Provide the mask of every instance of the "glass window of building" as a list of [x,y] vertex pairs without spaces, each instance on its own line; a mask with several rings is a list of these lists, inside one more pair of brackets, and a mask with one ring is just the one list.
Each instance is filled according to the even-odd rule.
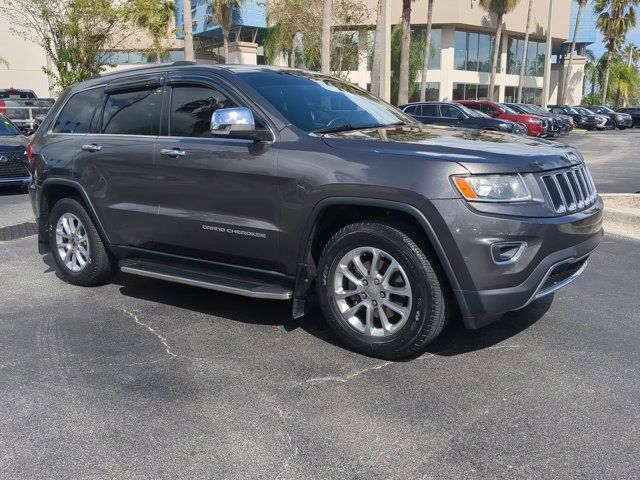
[[[546,43],[541,41],[529,40],[527,51],[527,55],[525,67],[525,75],[532,76],[543,76],[546,53]],[[519,76],[521,64],[524,56],[524,38],[510,37],[508,41],[507,64],[507,73]]]
[[[426,95],[426,101],[435,101],[439,100],[439,90],[440,84],[437,82],[427,82]],[[411,102],[415,102],[420,100],[420,90],[421,84],[417,81],[414,92],[410,99]]]
[[[522,99],[522,103],[533,104],[541,105],[542,101],[542,89],[538,88],[523,88]],[[509,86],[505,88],[505,103],[517,102],[517,87]]]
[[455,46],[454,67],[458,70],[489,72],[491,67],[493,40],[493,35],[486,33],[474,32],[463,30],[456,30],[455,35]]
[[[454,83],[452,99],[455,100],[488,100],[488,85],[484,84],[476,84]],[[494,92],[494,100],[498,98],[499,91],[499,87],[495,85]]]
[[[431,37],[431,54],[428,67],[431,70],[440,69],[441,47],[441,28],[432,28]],[[412,28],[412,42],[416,41],[424,44],[426,36],[426,27],[418,27],[416,28]]]

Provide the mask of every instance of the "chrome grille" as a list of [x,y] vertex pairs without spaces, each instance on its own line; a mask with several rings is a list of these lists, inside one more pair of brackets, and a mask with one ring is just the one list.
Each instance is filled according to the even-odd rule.
[[597,197],[597,192],[590,172],[585,164],[580,164],[578,166],[548,173],[542,175],[542,180],[545,187],[554,210],[557,214],[570,213],[582,210],[592,205],[595,201]]

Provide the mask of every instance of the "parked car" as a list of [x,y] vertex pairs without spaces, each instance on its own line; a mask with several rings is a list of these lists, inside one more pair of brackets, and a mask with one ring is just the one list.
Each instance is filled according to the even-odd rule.
[[468,131],[422,125],[394,107],[343,80],[308,71],[264,66],[195,65],[182,62],[102,75],[66,89],[27,150],[34,177],[30,192],[38,223],[39,252],[50,252],[58,275],[70,283],[86,287],[107,281],[118,271],[264,299],[292,300],[292,316],[301,317],[314,289],[326,320],[340,339],[358,351],[383,358],[400,358],[418,354],[441,332],[451,313],[459,311],[467,328],[480,328],[505,312],[523,307],[571,282],[584,271],[588,257],[602,239],[602,204],[586,164],[575,149],[529,138],[500,134],[470,135]]
[[518,113],[535,115],[541,118],[545,118],[548,122],[548,128],[546,136],[551,137],[568,132],[568,124],[559,118],[560,117],[549,112],[537,111],[531,106],[527,104],[509,103],[504,104]]
[[547,135],[548,124],[547,120],[536,115],[521,114],[513,110],[507,106],[496,102],[482,101],[474,101],[466,100],[456,102],[471,109],[480,111],[493,118],[503,119],[516,122],[521,124],[527,128],[527,135],[534,137],[541,137]]
[[27,185],[31,181],[31,177],[27,168],[25,152],[28,144],[28,140],[10,120],[0,114],[0,186],[13,185]]
[[632,127],[636,127],[640,126],[640,107],[634,107],[631,106],[627,107],[619,108],[616,112],[629,115],[632,119]]
[[621,130],[632,127],[633,125],[633,120],[631,116],[627,113],[622,113],[616,112],[609,107],[605,106],[590,105],[585,107],[595,113],[611,118],[615,125],[614,128],[617,128]]
[[449,102],[419,102],[399,106],[400,109],[422,123],[429,124],[453,126],[473,129],[477,130],[496,131],[521,135],[526,134],[527,130],[523,125],[507,120],[492,118],[481,112],[470,109],[460,104]]
[[596,129],[600,130],[611,129],[616,127],[613,121],[610,117],[598,114],[597,114],[586,108],[581,106],[574,106],[573,108],[580,114],[582,115],[595,117],[596,123]]
[[580,113],[572,107],[568,105],[551,105],[547,107],[551,113],[568,115],[572,117],[576,126],[583,129],[590,131],[595,129],[597,125],[597,121],[595,116],[586,115]]
[[42,122],[50,109],[54,104],[55,100],[50,98],[46,99],[39,99],[33,90],[9,88],[11,89],[0,89],[0,114],[4,115],[11,119],[15,125],[28,135],[32,134]]

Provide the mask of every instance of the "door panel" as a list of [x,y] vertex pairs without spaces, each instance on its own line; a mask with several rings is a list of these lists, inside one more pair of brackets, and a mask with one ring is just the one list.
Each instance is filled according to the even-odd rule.
[[155,171],[158,176],[159,213],[164,226],[157,235],[158,249],[176,254],[264,268],[275,268],[279,233],[278,182],[276,175],[277,151],[272,142],[255,142],[248,140],[212,137],[209,130],[211,114],[219,108],[242,106],[215,84],[208,86],[176,83],[172,88],[169,118],[169,136],[158,138]]

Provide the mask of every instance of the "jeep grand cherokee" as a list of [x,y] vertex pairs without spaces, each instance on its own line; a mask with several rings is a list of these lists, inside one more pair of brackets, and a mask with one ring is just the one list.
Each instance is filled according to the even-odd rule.
[[75,285],[88,286],[106,282],[117,271],[259,298],[292,301],[292,316],[301,317],[314,289],[327,322],[344,342],[360,352],[385,358],[400,358],[417,354],[440,333],[451,313],[459,314],[468,328],[478,328],[509,310],[518,309],[572,281],[584,270],[588,257],[602,239],[602,205],[587,167],[575,149],[534,139],[498,133],[425,126],[352,84],[319,73],[284,68],[249,66],[208,66],[180,63],[104,75],[73,86],[64,92],[27,151],[34,176],[29,190],[39,224],[39,253],[51,252],[59,276]]

